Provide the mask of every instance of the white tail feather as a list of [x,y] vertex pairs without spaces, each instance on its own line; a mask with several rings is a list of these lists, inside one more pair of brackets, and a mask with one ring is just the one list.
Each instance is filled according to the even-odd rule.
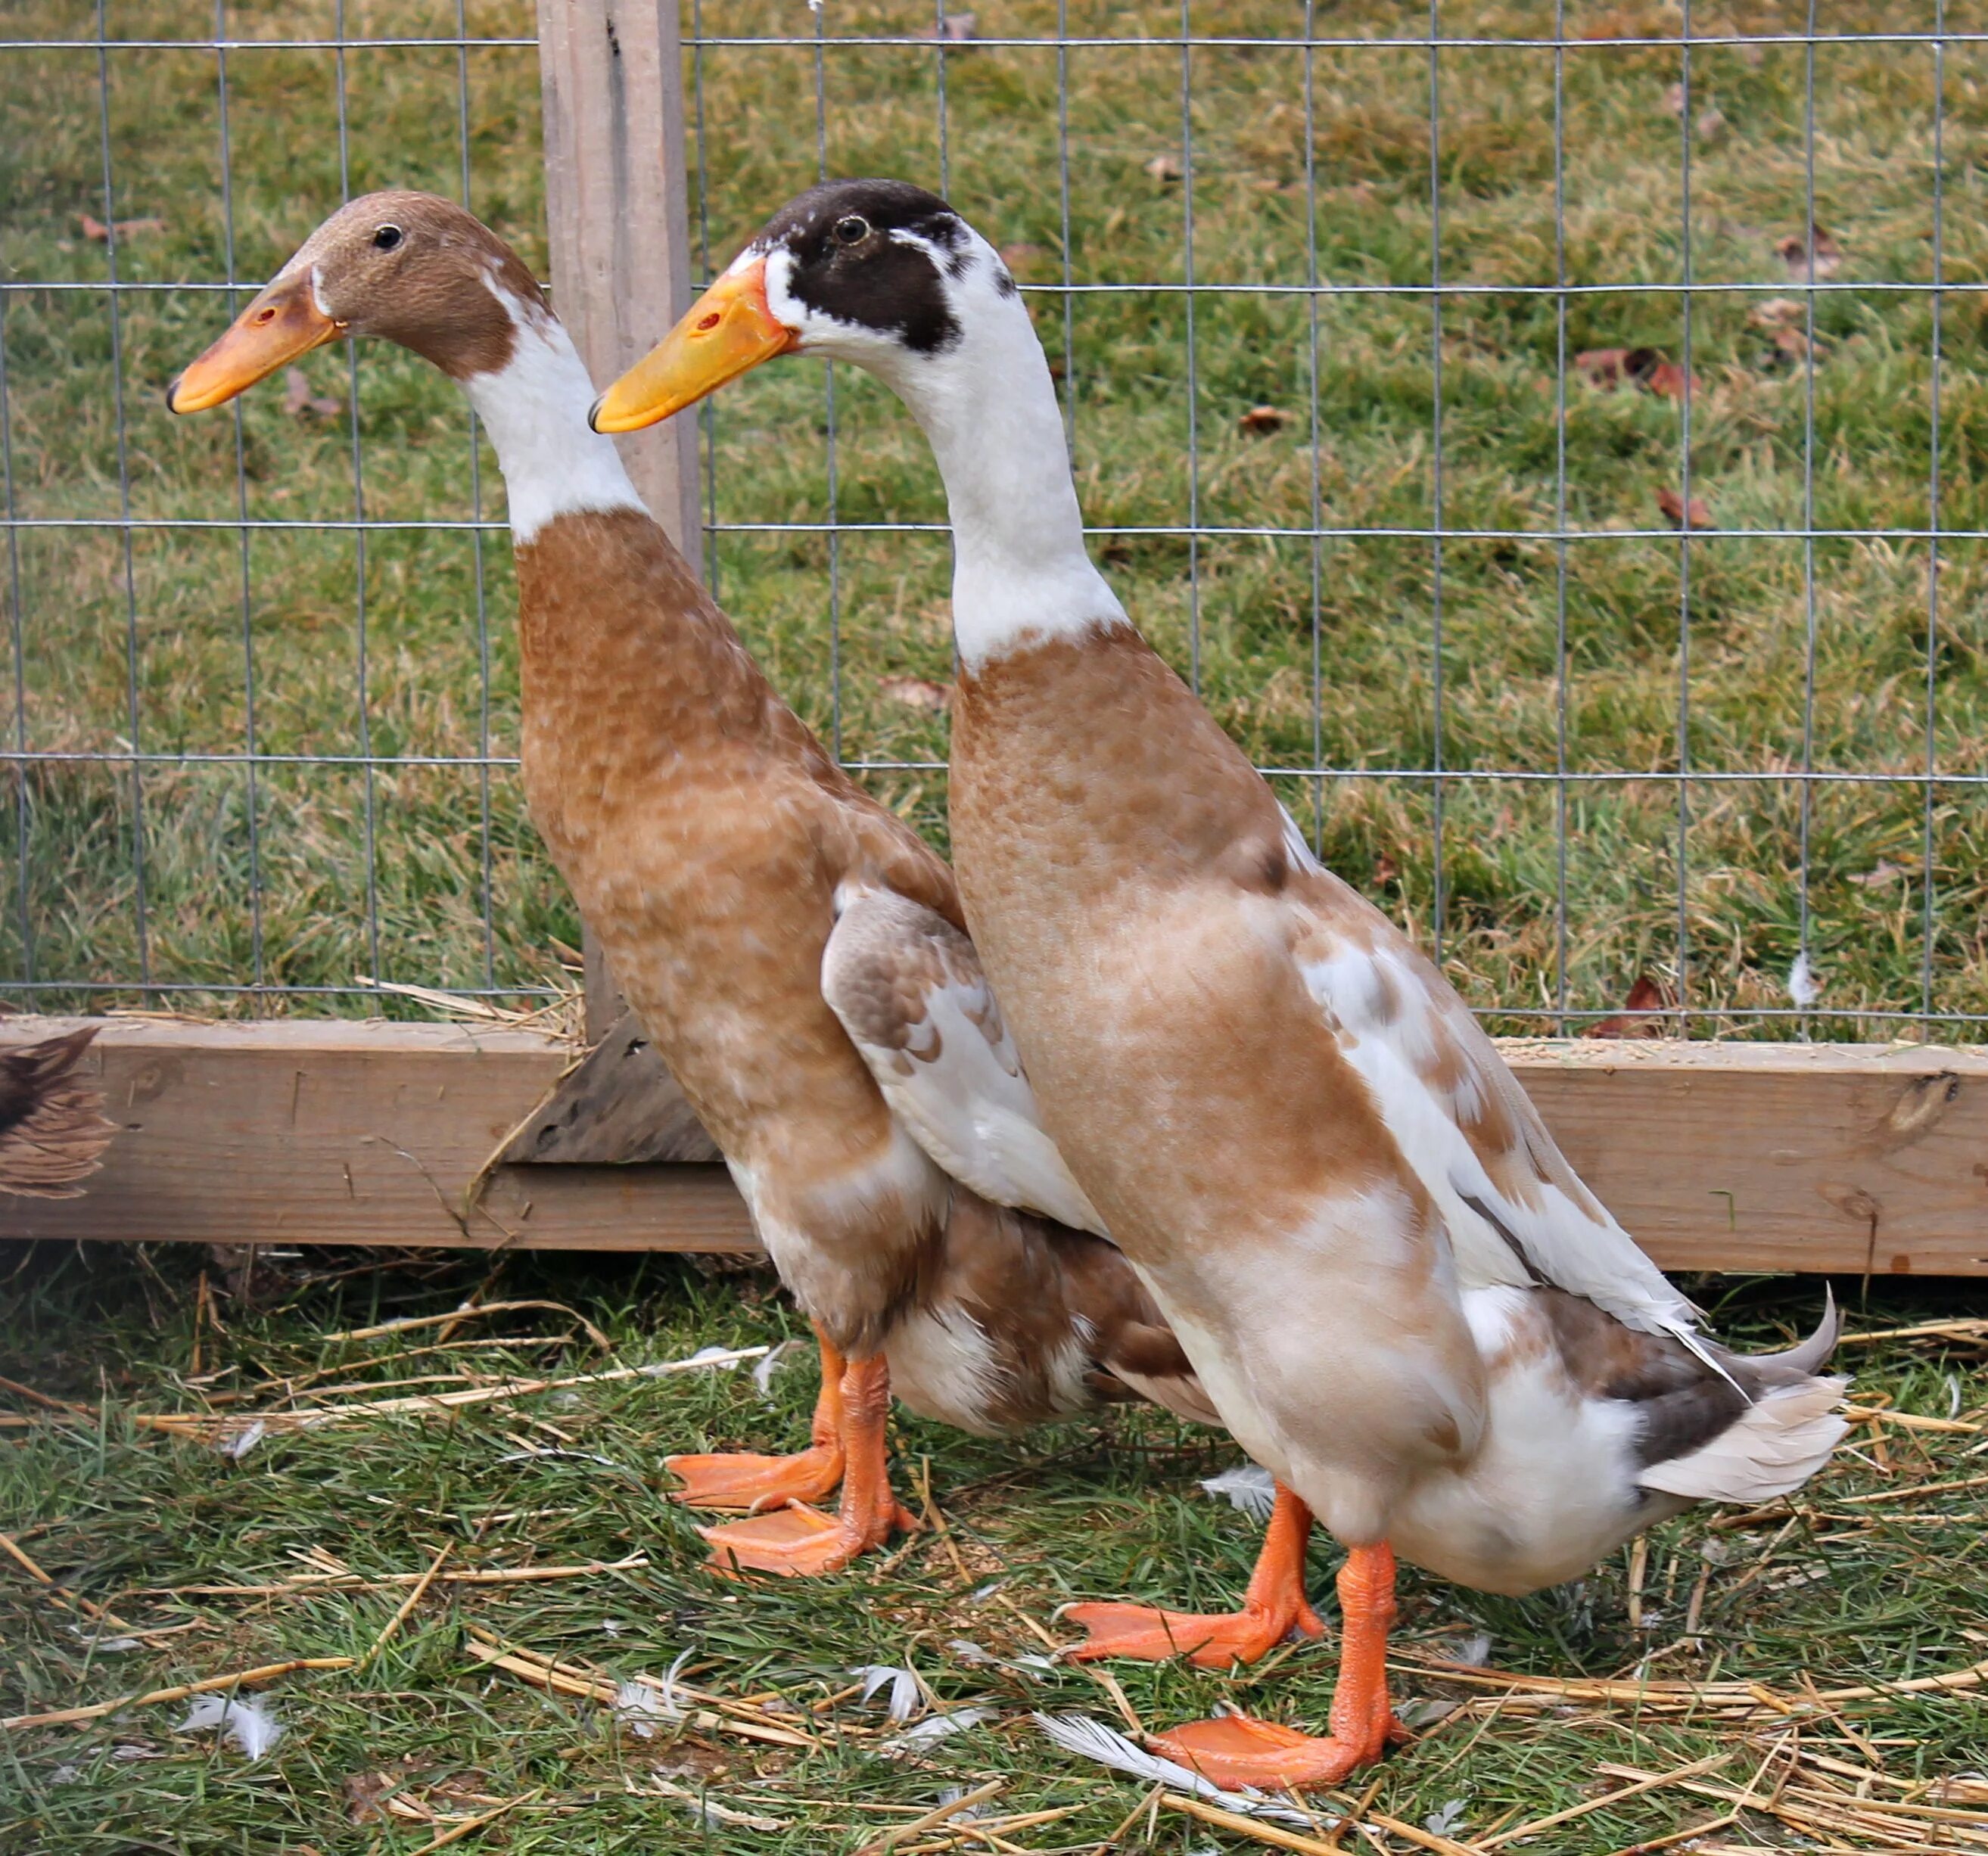
[[1638,1480],[1646,1488],[1695,1499],[1753,1503],[1785,1495],[1798,1488],[1821,1469],[1849,1426],[1837,1408],[1848,1381],[1841,1378],[1828,1376],[1768,1391],[1718,1436],[1689,1454],[1643,1469]]
[[1270,1801],[1259,1793],[1229,1793],[1186,1766],[1139,1748],[1128,1739],[1094,1716],[1071,1713],[1053,1714],[1036,1711],[1032,1716],[1039,1729],[1066,1751],[1126,1773],[1146,1783],[1164,1784],[1205,1798],[1231,1810],[1309,1829],[1317,1827],[1320,1821]]

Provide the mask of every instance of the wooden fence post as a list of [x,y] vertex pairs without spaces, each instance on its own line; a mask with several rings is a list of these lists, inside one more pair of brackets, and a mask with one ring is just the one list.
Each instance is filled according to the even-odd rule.
[[[691,272],[678,0],[538,0],[546,202],[554,305],[599,388],[638,360],[689,306]],[[695,421],[685,418],[618,440],[637,489],[695,573],[702,575],[702,541]],[[623,1009],[601,955],[589,937],[586,977],[587,1036],[596,1042],[607,1035]]]

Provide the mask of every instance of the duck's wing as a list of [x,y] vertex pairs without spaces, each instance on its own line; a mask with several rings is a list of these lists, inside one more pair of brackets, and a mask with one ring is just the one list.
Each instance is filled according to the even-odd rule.
[[1444,1214],[1463,1288],[1549,1284],[1584,1296],[1634,1330],[1675,1334],[1696,1352],[1702,1348],[1695,1310],[1574,1173],[1489,1039],[1439,972],[1386,918],[1316,863],[1297,839],[1301,870],[1290,891],[1293,958],[1350,1063],[1364,1078],[1401,1153]]
[[1040,1123],[1034,1097],[971,940],[932,908],[891,888],[850,883],[837,894],[838,919],[823,954],[823,994],[867,1064],[893,1111],[942,1170],[993,1203],[1038,1213],[1074,1228],[1104,1236],[1102,1223]]
[[101,1166],[101,1156],[115,1129],[102,1115],[103,1095],[86,1080],[81,1066],[96,1028],[86,1028],[33,1045],[0,1053],[0,1192],[49,1198],[74,1197],[83,1190],[80,1182]]

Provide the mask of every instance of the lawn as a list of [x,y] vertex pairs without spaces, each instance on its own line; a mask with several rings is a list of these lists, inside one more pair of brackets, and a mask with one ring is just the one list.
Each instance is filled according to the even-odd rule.
[[[1066,1599],[1123,1593],[1213,1607],[1238,1600],[1257,1538],[1254,1524],[1198,1485],[1236,1460],[1232,1445],[1141,1408],[1005,1442],[979,1442],[898,1413],[892,1438],[899,1489],[935,1523],[890,1557],[818,1584],[730,1585],[711,1577],[658,1461],[671,1447],[799,1442],[815,1385],[806,1350],[782,1355],[763,1394],[745,1364],[647,1375],[629,1368],[790,1338],[799,1325],[758,1276],[711,1282],[671,1259],[377,1261],[350,1256],[266,1263],[252,1307],[222,1293],[220,1270],[188,1252],[0,1249],[0,1517],[57,1591],[0,1565],[0,1714],[49,1712],[305,1658],[360,1662],[281,1675],[262,1689],[283,1737],[260,1759],[179,1727],[185,1700],[0,1734],[0,1851],[10,1856],[408,1854],[508,1804],[462,1848],[570,1856],[685,1851],[749,1856],[855,1851],[964,1788],[1001,1782],[979,1821],[1002,1842],[911,1837],[901,1851],[1240,1852],[1254,1840],[1162,1809],[1107,1843],[1153,1789],[1077,1761],[1041,1736],[1036,1710],[1165,1724],[1231,1699],[1283,1720],[1322,1722],[1336,1658],[1330,1638],[1236,1677],[1111,1665],[1117,1689],[1045,1658]],[[1351,1849],[1408,1851],[1432,1817],[1465,1847],[1611,1853],[1741,1813],[1698,1849],[1963,1850],[1988,1846],[1983,1689],[1884,1690],[1988,1658],[1982,1461],[1988,1428],[1988,1324],[1973,1318],[1943,1334],[1850,1346],[1858,1404],[1909,1415],[1858,1427],[1833,1469],[1792,1503],[1684,1516],[1569,1587],[1508,1601],[1404,1575],[1396,1695],[1422,1737],[1343,1796],[1312,1800],[1320,1824],[1366,1798]],[[1725,1330],[1758,1344],[1814,1318],[1810,1291],[1702,1283]],[[1966,1299],[1879,1288],[1851,1326],[1872,1331],[1966,1314]],[[703,1716],[678,1720],[613,1704],[618,1688],[674,1671]],[[915,1670],[908,1723],[854,1692],[853,1667]],[[1554,1691],[1554,1682],[1644,1674],[1658,1685],[1638,1702]],[[935,1713],[986,1709],[956,1735],[888,1744]],[[1490,1841],[1539,1818],[1587,1807],[1586,1816],[1509,1846]],[[1311,1578],[1329,1622],[1334,1547],[1320,1543]],[[450,1410],[377,1410],[426,1394],[472,1397]],[[580,1693],[549,1692],[531,1677],[551,1660]]]
[[[1804,47],[1724,45],[1673,48],[1618,42],[1679,29],[1674,8],[1567,5],[1568,47],[1453,47],[1431,63],[1415,46],[1197,46],[1190,52],[1192,159],[1182,138],[1182,59],[1178,7],[1070,2],[1073,49],[964,42],[934,46],[835,46],[833,38],[929,29],[929,6],[835,4],[820,66],[827,165],[937,181],[1011,257],[1063,380],[1084,507],[1128,605],[1280,785],[1328,860],[1434,947],[1471,1002],[1533,1031],[1542,1010],[1611,1011],[1646,976],[1705,1010],[1692,1029],[1877,1036],[1902,1026],[1835,1013],[1988,1013],[1983,912],[1988,695],[1981,477],[1983,46],[1885,43],[1817,45],[1810,137]],[[303,411],[273,381],[229,416],[173,421],[160,389],[225,319],[225,292],[167,289],[61,289],[4,292],[8,502],[26,523],[249,516],[302,528],[15,526],[6,569],[12,673],[0,681],[0,733],[18,749],[0,809],[0,976],[46,1006],[127,1000],[142,974],[196,1009],[377,1009],[362,998],[244,999],[227,986],[556,987],[578,926],[518,798],[510,573],[501,533],[310,524],[496,519],[502,487],[453,388],[411,357],[377,346],[311,357]],[[224,111],[211,51],[113,51],[105,107],[92,50],[0,51],[0,266],[13,282],[102,280],[110,255],[82,219],[127,221],[117,274],[147,285],[261,279],[346,190],[410,182],[458,192],[544,267],[535,52],[489,46],[349,51],[305,50],[231,52]],[[819,525],[938,522],[943,511],[922,439],[874,382],[838,377],[831,447],[823,371],[794,363],[744,380],[707,415],[713,572],[722,598],[785,691],[890,801],[943,841],[945,718],[919,700],[949,666],[944,536]],[[807,45],[706,45],[693,59],[693,216],[715,262],[817,170],[816,59]],[[424,0],[228,6],[235,39],[452,35],[457,8]],[[191,0],[107,0],[112,37],[208,37],[215,10]],[[711,0],[697,17],[709,38],[813,32],[800,0]],[[1239,0],[1188,9],[1196,35],[1293,36],[1303,7]],[[1552,8],[1512,2],[1444,12],[1445,31],[1550,39]],[[1412,36],[1426,12],[1357,0],[1315,15],[1335,38]],[[1798,30],[1800,9],[1741,3],[1692,12],[1698,34]],[[1050,0],[981,0],[980,41],[1053,32]],[[9,35],[88,34],[87,7],[19,0]],[[1830,8],[1831,32],[1926,29],[1924,7]],[[1684,484],[1687,346],[1690,493],[1715,526],[1680,541],[1658,501]],[[1790,1009],[1788,973],[1805,946],[1822,993],[1807,1021],[1729,1016]],[[530,7],[468,4],[472,38],[529,35]],[[1641,384],[1598,384],[1594,350],[1641,348]],[[1826,289],[1797,276],[1812,194]],[[1061,205],[1059,72],[1067,79],[1068,239]]]

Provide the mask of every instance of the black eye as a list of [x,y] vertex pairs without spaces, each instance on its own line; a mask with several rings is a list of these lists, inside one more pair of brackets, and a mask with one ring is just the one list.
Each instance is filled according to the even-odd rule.
[[860,242],[869,235],[871,228],[867,221],[860,215],[849,215],[838,220],[833,225],[831,235],[838,245],[853,245]]
[[403,242],[404,233],[399,227],[390,224],[382,225],[376,230],[373,240],[374,245],[381,251],[390,251],[397,248]]

